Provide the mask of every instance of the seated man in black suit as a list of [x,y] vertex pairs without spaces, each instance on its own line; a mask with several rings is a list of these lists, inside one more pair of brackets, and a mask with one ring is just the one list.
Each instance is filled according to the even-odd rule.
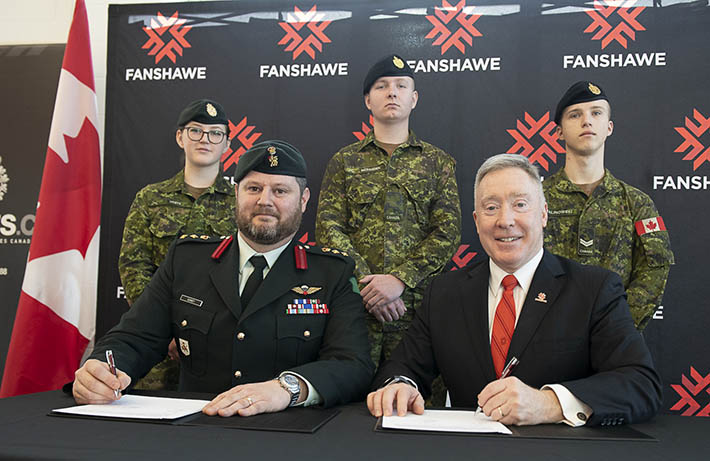
[[[172,244],[164,261],[145,290],[117,325],[98,342],[90,358],[75,374],[73,393],[77,403],[106,403],[120,398],[120,391],[145,374],[164,356],[168,343],[174,338],[178,346],[181,363],[179,391],[221,393],[202,410],[211,415],[230,416],[236,414],[244,416],[282,410],[290,406],[321,404],[328,407],[364,398],[375,369],[370,357],[364,307],[353,275],[354,261],[338,251],[301,244],[294,240],[310,195],[306,182],[306,165],[302,155],[295,147],[281,141],[264,141],[242,155],[235,171],[238,235],[212,238],[198,235],[182,235]],[[118,371],[115,377],[104,360],[106,350],[113,350]]]
[[[602,268],[582,265],[543,251],[543,230],[547,221],[547,207],[537,169],[521,155],[501,154],[488,159],[476,174],[474,219],[481,243],[489,257],[466,269],[442,274],[433,280],[409,330],[388,361],[378,371],[366,403],[373,416],[397,414],[404,415],[409,410],[421,415],[434,377],[441,373],[454,407],[480,407],[485,414],[502,423],[522,425],[563,422],[573,426],[638,422],[654,416],[661,402],[661,383],[644,340],[634,327],[621,280],[618,275]],[[503,370],[514,356],[520,362],[507,378]]]

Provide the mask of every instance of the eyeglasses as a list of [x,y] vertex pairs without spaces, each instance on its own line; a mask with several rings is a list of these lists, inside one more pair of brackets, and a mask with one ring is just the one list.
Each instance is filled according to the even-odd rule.
[[187,131],[188,139],[198,142],[202,140],[204,134],[206,133],[208,141],[213,144],[218,144],[222,142],[226,134],[224,131],[216,130],[206,131],[198,127],[191,126],[183,128]]

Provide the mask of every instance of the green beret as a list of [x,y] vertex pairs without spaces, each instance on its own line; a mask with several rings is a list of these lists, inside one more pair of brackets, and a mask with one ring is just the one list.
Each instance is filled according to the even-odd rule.
[[598,85],[588,81],[579,81],[572,85],[566,92],[559,101],[556,109],[554,121],[558,126],[565,108],[575,104],[597,100],[604,100],[609,101],[602,88]]
[[206,124],[219,124],[228,125],[228,119],[222,106],[218,103],[214,101],[206,99],[199,99],[188,104],[179,115],[177,123],[177,127],[183,127],[191,121]]
[[284,175],[306,178],[306,163],[301,153],[293,146],[285,141],[275,140],[270,140],[258,143],[241,155],[237,164],[234,179],[237,183],[247,175],[250,171],[256,171],[267,174]]
[[364,80],[363,89],[363,94],[368,94],[372,86],[379,78],[389,76],[405,76],[414,78],[413,72],[405,60],[401,56],[395,55],[388,55],[373,65],[368,72]]

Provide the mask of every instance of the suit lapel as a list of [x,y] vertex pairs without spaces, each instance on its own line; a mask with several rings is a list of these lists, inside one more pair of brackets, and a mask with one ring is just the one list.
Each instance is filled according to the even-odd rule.
[[507,360],[514,356],[520,359],[543,319],[555,301],[563,285],[563,281],[559,278],[564,272],[556,257],[546,251],[534,275],[524,303],[513,335],[508,353]]
[[[294,243],[293,239],[290,245],[285,248],[259,287],[248,305],[243,309],[240,319],[242,321],[251,314],[266,306],[287,292],[293,287],[297,285],[297,271],[295,270]],[[287,307],[284,305],[284,312]]]
[[213,284],[223,301],[237,319],[241,316],[242,309],[238,293],[239,282],[238,277],[239,245],[235,237],[227,252],[210,272],[210,277]]
[[485,375],[486,381],[491,381],[496,378],[492,360],[489,337],[488,298],[489,277],[490,273],[488,259],[474,267],[468,272],[472,283],[459,287],[464,316],[469,332],[469,336],[472,342],[472,349],[481,368],[481,372]]

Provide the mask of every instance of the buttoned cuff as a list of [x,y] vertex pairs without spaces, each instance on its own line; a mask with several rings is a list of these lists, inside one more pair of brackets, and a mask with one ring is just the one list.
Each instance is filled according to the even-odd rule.
[[309,407],[307,406],[317,405],[321,403],[322,399],[320,395],[317,390],[313,387],[309,381],[301,375],[292,371],[286,371],[283,373],[288,373],[293,375],[299,378],[304,381],[307,387],[308,392],[307,397],[304,401],[295,405],[296,407],[300,406]]
[[542,387],[542,390],[549,389],[554,392],[560,404],[564,419],[558,423],[562,422],[573,427],[584,426],[594,411],[590,407],[573,395],[565,386],[558,384],[550,384]]
[[402,382],[407,384],[413,387],[418,391],[418,386],[415,381],[410,378],[406,376],[401,375],[397,375],[389,378],[385,381],[381,387],[385,387],[391,384]]

